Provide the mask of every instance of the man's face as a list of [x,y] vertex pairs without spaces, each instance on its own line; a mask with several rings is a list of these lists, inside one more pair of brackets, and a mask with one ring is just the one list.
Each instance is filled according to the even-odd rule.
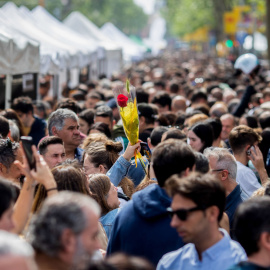
[[56,135],[62,139],[65,147],[68,146],[74,146],[74,148],[78,147],[80,145],[81,141],[78,122],[70,118],[67,118],[63,127],[62,130],[58,130],[56,131]]
[[86,154],[84,158],[83,165],[84,170],[86,175],[95,174],[100,173],[100,171],[99,167],[95,167],[94,165],[95,164],[90,161],[90,158],[88,154]]
[[[205,215],[205,212],[201,210],[199,210],[188,213],[187,219],[184,221],[180,220],[176,215],[174,215],[171,222],[171,226],[176,229],[179,235],[185,243],[195,243],[193,244],[199,243],[201,239],[207,230],[209,223],[208,225],[207,219]],[[177,194],[173,198],[172,202],[171,207],[174,211],[181,209],[190,209],[198,206],[193,202],[193,201]]]
[[87,225],[83,232],[77,237],[76,242],[76,246],[75,251],[73,255],[73,260],[72,260],[75,267],[82,266],[83,270],[87,264],[91,261],[91,258],[94,252],[100,248],[100,243],[98,239],[99,229],[98,220],[99,222],[99,217],[95,214],[89,209],[85,208],[84,210],[87,220]]
[[79,128],[80,132],[86,135],[87,135],[90,128],[90,126],[86,121],[81,118],[79,118],[79,126],[80,126]]
[[234,127],[234,123],[233,119],[229,118],[226,118],[222,119],[221,117],[222,126],[221,139],[224,140],[228,139],[230,132],[233,128]]
[[101,101],[100,100],[95,98],[88,98],[85,103],[85,107],[88,109],[94,109],[97,102]]
[[0,218],[0,230],[4,230],[10,232],[14,229],[15,225],[14,224],[13,215],[13,211],[14,203],[12,202],[9,207],[5,212],[3,212],[2,216]]
[[65,152],[64,146],[61,144],[51,144],[47,146],[47,150],[45,154],[43,156],[44,159],[48,165],[51,170],[53,168],[64,161],[66,157]]
[[17,113],[23,125],[23,126],[28,127],[32,126],[31,125],[30,123],[32,123],[32,113],[30,112],[26,113],[23,113],[19,111]]
[[108,125],[110,130],[112,130],[113,126],[112,122],[111,121],[110,117],[95,116],[97,117],[95,117],[95,122],[100,122],[104,123]]

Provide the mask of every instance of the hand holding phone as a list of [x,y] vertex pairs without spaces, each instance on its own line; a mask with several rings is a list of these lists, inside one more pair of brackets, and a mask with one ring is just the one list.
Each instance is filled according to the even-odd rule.
[[146,142],[140,142],[141,150],[142,151],[140,151],[142,155],[146,156],[149,161],[151,157],[151,150]]
[[28,136],[22,136],[21,138],[22,144],[27,161],[29,166],[30,170],[35,169],[36,169],[35,160],[32,149],[33,142],[32,137]]

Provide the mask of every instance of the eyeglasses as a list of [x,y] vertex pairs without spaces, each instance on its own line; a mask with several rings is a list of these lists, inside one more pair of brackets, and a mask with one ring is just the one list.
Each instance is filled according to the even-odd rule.
[[167,212],[170,217],[173,218],[174,215],[176,214],[178,218],[182,221],[186,221],[189,213],[192,212],[200,210],[203,211],[207,208],[206,207],[198,206],[193,208],[187,209],[180,209],[173,211],[173,209],[169,207],[168,209],[167,207]]
[[231,173],[226,169],[214,169],[212,170],[210,171],[212,172],[214,172],[227,171],[229,175]]

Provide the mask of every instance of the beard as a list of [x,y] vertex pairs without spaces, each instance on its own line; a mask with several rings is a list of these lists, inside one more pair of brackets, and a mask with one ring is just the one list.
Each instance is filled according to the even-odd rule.
[[89,254],[84,247],[82,242],[80,238],[78,236],[77,241],[77,246],[76,251],[73,257],[72,269],[73,270],[86,270],[88,267],[92,259],[92,254]]

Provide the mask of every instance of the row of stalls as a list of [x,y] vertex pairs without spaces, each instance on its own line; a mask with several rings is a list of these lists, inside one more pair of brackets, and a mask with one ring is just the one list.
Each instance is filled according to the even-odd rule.
[[[105,74],[108,78],[115,72],[119,72],[125,62],[141,59],[144,53],[145,49],[130,40],[121,31],[116,28],[111,30],[105,25],[103,30],[100,29],[82,14],[78,12],[72,12],[62,23],[55,18],[43,8],[39,6],[30,11],[25,7],[18,7],[14,4],[10,2],[3,6],[0,11],[0,109],[9,108],[13,99],[21,95],[27,95],[34,99],[39,99],[38,82],[38,76],[53,75],[53,96],[60,98],[63,85],[68,82],[70,87],[75,87],[79,82],[79,78],[80,70],[87,68],[87,74],[89,79],[96,79],[101,74]],[[118,31],[118,36],[111,34]]]

